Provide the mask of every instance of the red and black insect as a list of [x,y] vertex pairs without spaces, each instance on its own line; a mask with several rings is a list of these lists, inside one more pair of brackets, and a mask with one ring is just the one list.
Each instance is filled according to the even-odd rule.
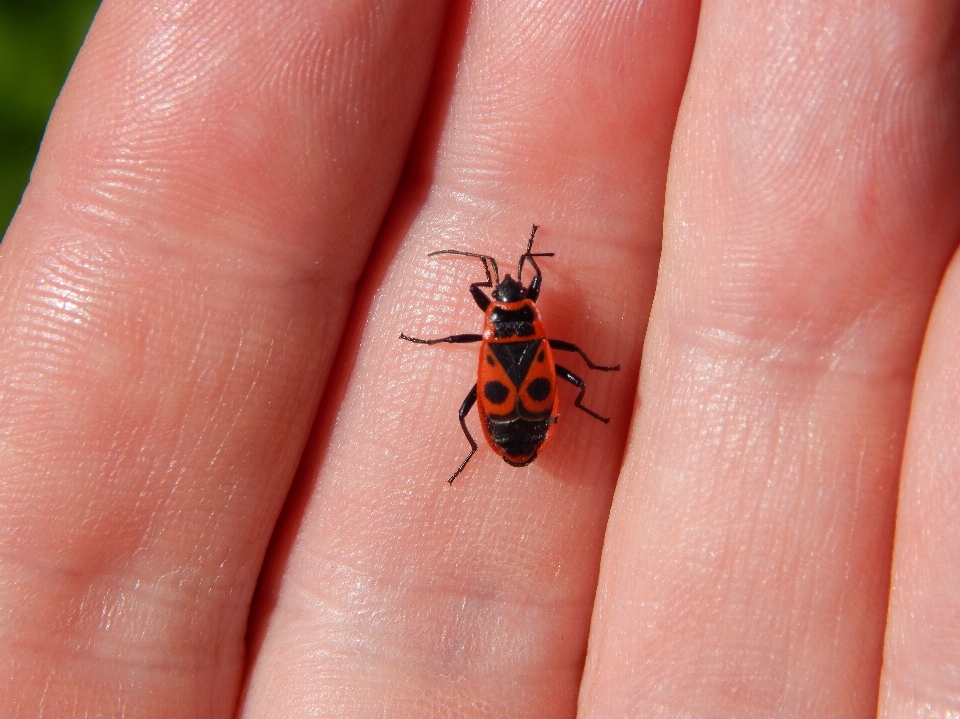
[[[470,284],[470,291],[477,305],[486,313],[483,334],[460,334],[434,339],[420,339],[401,334],[401,339],[421,344],[451,343],[455,344],[481,342],[477,383],[470,389],[459,410],[459,422],[472,449],[447,482],[451,483],[459,475],[478,448],[465,423],[466,416],[477,402],[483,432],[488,443],[507,463],[517,467],[527,466],[535,460],[540,449],[550,440],[558,417],[559,400],[555,382],[559,377],[580,389],[574,405],[605,424],[610,420],[581,405],[586,388],[582,379],[565,367],[554,364],[552,350],[577,352],[592,370],[618,371],[620,366],[601,366],[594,364],[578,346],[561,340],[548,339],[536,303],[540,292],[542,276],[535,257],[551,257],[555,253],[532,253],[532,247],[538,226],[534,225],[525,251],[518,263],[518,277],[515,281],[508,273],[501,282],[496,260],[490,256],[455,250],[432,251],[428,256],[451,255],[479,258],[483,263],[487,281]],[[524,262],[529,262],[536,274],[526,288],[521,284]],[[480,288],[493,288],[492,299]]]

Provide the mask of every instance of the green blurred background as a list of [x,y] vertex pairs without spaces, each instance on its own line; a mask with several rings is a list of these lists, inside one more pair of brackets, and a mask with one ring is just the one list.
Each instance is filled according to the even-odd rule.
[[99,0],[0,0],[0,237],[4,233],[24,190],[52,107],[99,4]]

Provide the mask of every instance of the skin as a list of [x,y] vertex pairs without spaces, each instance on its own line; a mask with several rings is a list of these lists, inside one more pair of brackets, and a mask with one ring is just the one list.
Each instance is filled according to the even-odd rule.
[[[652,0],[643,3],[341,0],[335,3],[105,0],[52,117],[31,182],[0,251],[0,717],[749,717],[951,717],[960,714],[960,535],[955,518],[960,507],[960,274],[950,261],[960,235],[960,17],[956,3],[928,1]],[[545,281],[538,305],[550,336],[580,344],[596,363],[621,363],[621,373],[591,373],[575,355],[557,358],[587,381],[586,405],[612,418],[607,426],[576,410],[568,387],[554,441],[530,468],[513,469],[483,446],[452,487],[444,481],[468,451],[455,413],[476,375],[475,346],[416,346],[397,339],[479,331],[481,317],[466,288],[482,277],[479,261],[425,256],[449,248],[494,254],[510,272],[535,221]]]

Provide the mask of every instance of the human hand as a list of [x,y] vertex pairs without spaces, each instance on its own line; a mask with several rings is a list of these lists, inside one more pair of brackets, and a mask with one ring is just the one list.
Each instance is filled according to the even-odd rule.
[[[0,716],[197,717],[565,717],[649,717],[851,717],[882,716],[946,716],[958,710],[956,475],[959,335],[950,325],[960,298],[955,272],[940,283],[960,227],[956,9],[949,3],[730,2],[678,2],[452,3],[353,3],[105,2],[53,116],[28,192],[0,248],[0,655],[5,658]],[[459,247],[515,263],[533,221],[546,258],[540,307],[551,336],[581,344],[597,362],[621,363],[620,374],[585,373],[590,406],[613,417],[607,426],[574,409],[566,387],[556,437],[531,467],[512,469],[483,446],[452,487],[444,482],[468,450],[455,413],[476,375],[474,349],[403,344],[396,336],[478,332],[482,320],[466,289],[481,277],[475,263],[426,259],[428,251]],[[898,475],[906,437],[892,598],[887,614]],[[920,347],[925,342],[908,435],[906,427]]]

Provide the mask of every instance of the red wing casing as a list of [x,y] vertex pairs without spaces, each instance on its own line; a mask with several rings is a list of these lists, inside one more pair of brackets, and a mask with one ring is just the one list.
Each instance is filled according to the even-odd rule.
[[519,336],[497,337],[497,327],[488,320],[494,307],[489,308],[479,360],[477,395],[482,428],[489,445],[509,463],[518,466],[529,464],[550,438],[556,421],[558,400],[553,356],[538,313],[533,302],[526,300],[516,303],[500,303],[499,307],[508,311],[530,307],[533,313],[532,332]]

